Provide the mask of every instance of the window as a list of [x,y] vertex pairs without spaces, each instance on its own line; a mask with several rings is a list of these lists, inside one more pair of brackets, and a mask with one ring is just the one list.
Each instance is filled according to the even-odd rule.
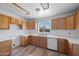
[[39,21],[38,24],[38,28],[39,32],[50,32],[51,24],[51,22],[49,21]]

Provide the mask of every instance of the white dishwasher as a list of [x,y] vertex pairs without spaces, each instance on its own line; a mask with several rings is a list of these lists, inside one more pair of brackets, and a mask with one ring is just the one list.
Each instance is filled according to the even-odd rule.
[[48,48],[53,50],[57,50],[57,38],[49,37],[47,39],[47,46]]

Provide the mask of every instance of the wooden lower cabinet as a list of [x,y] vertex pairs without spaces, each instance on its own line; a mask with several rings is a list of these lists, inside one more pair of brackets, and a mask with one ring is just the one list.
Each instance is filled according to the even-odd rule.
[[32,38],[32,43],[30,44],[37,46],[45,48],[47,48],[47,38],[45,37],[36,36],[32,36],[31,40]]
[[0,42],[0,55],[4,56],[3,55],[5,56],[10,55],[11,55],[12,51],[12,40],[8,40]]
[[67,55],[72,56],[79,56],[79,44],[75,44],[68,42],[67,47]]
[[70,56],[72,55],[72,43],[68,42],[67,43],[67,47],[66,50],[67,48],[66,52],[68,52],[66,54]]
[[[79,44],[75,44],[71,43],[66,39],[58,38],[57,41],[57,51],[61,53],[65,54],[69,56],[79,56]],[[47,43],[48,45],[47,41],[47,37],[33,36],[23,37],[25,36],[20,36],[20,41],[22,46],[26,46],[30,44],[35,45],[33,46],[38,46],[43,48],[47,48]],[[0,47],[0,49],[1,49],[1,48]],[[3,48],[3,50],[4,50],[4,49]],[[0,52],[1,52],[1,51],[0,50]]]
[[47,48],[47,38],[45,37],[41,37],[40,40],[40,46],[44,48]]
[[22,46],[26,46],[30,44],[30,38],[28,37],[20,36],[20,43]]
[[79,44],[72,44],[72,52],[73,50],[72,55],[75,56],[79,56]]
[[35,37],[37,36],[31,36],[32,43],[31,41],[31,43],[32,45],[36,45],[37,38]]
[[66,48],[67,40],[65,39],[58,38],[57,43],[58,48],[58,52],[60,52],[66,54]]

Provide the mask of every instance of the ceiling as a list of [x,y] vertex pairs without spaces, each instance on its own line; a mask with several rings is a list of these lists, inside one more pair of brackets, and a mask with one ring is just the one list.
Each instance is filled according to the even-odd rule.
[[[20,17],[24,19],[31,18],[41,18],[48,17],[52,16],[52,17],[64,14],[66,13],[67,15],[67,13],[71,13],[76,9],[79,7],[79,3],[49,3],[49,9],[43,10],[43,9],[40,4],[41,3],[18,3],[16,4],[29,12],[29,14],[27,15],[25,14],[21,11],[14,7],[15,6],[10,3],[0,3],[0,10],[7,12],[11,14],[14,14],[16,17],[16,14],[19,18]],[[34,11],[38,8],[41,10],[38,12]]]

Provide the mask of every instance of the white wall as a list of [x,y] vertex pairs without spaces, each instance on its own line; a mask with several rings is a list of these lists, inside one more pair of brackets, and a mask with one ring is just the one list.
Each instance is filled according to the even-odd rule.
[[7,39],[12,39],[14,45],[15,43],[15,46],[12,46],[12,48],[14,48],[20,45],[20,43],[19,36],[22,35],[26,35],[28,33],[24,30],[19,30],[19,27],[17,25],[13,24],[11,24],[10,27],[10,29],[4,30],[0,30],[0,41],[9,40]]

